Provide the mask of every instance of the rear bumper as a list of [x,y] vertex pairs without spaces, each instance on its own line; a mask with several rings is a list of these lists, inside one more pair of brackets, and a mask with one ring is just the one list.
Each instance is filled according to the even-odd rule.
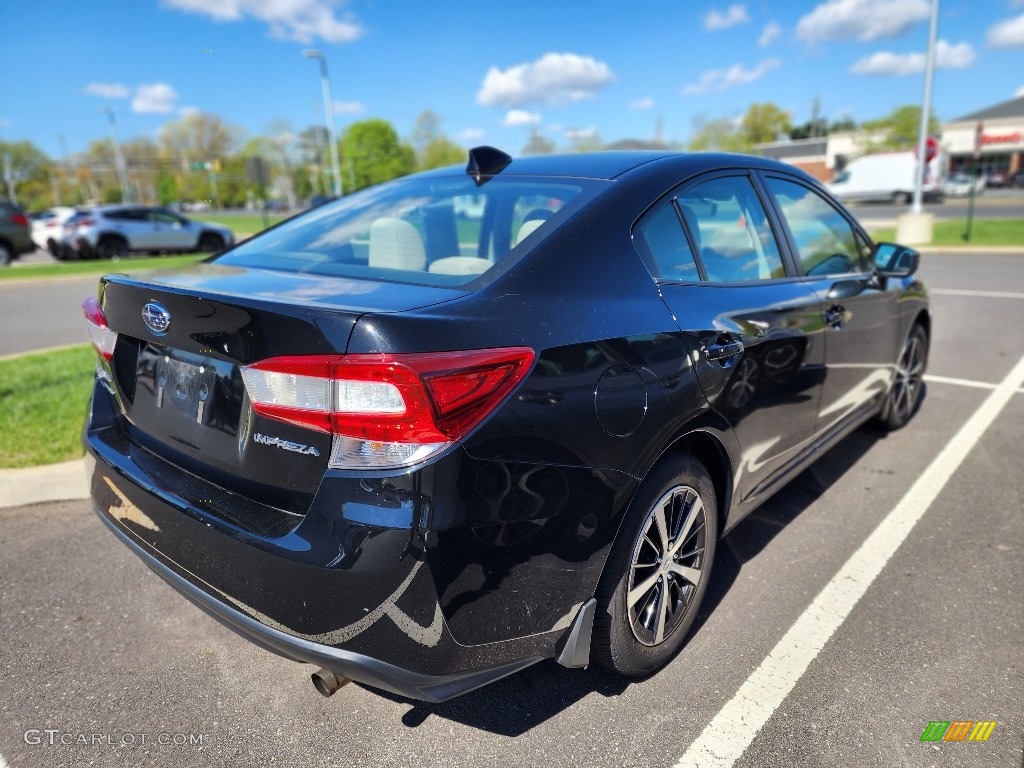
[[[258,646],[292,660],[316,664],[347,678],[411,698],[437,702],[467,692],[560,653],[569,640],[571,625],[592,589],[578,583],[579,571],[559,599],[553,592],[552,575],[565,572],[562,558],[523,558],[527,563],[550,562],[552,570],[538,573],[532,567],[487,563],[493,549],[452,572],[455,559],[467,551],[461,528],[439,533],[419,528],[434,503],[423,489],[443,482],[443,478],[413,474],[381,481],[327,476],[305,516],[279,512],[284,520],[274,520],[272,510],[216,489],[130,442],[102,384],[97,384],[84,440],[90,465],[89,480],[95,512],[113,533],[171,586],[220,622]],[[504,575],[484,589],[477,576],[481,567]],[[531,585],[532,613],[519,610],[524,584]],[[458,641],[447,622],[457,618]],[[533,623],[528,628],[521,623],[525,612]]]
[[250,616],[211,596],[181,576],[143,548],[97,506],[96,512],[109,529],[151,569],[177,591],[225,626],[259,647],[294,661],[314,664],[367,685],[418,700],[438,702],[460,695],[519,671],[541,660],[541,656],[532,656],[493,666],[456,673],[433,675],[415,672],[370,656],[303,639],[265,625]]

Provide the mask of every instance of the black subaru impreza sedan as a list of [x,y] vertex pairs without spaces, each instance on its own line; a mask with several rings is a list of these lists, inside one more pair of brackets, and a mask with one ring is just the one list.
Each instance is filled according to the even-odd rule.
[[350,679],[409,697],[439,702],[550,658],[572,668],[596,661],[626,676],[645,676],[667,663],[684,642],[707,589],[719,538],[827,449],[869,419],[891,430],[905,425],[920,404],[931,322],[915,250],[874,241],[813,178],[788,165],[743,155],[622,152],[518,158],[481,146],[471,151],[468,165],[420,174],[370,188],[299,215],[191,268],[104,277],[83,308],[99,362],[85,434],[95,511],[116,536],[174,588],[234,631],[283,657],[318,665],[313,682],[328,695]]

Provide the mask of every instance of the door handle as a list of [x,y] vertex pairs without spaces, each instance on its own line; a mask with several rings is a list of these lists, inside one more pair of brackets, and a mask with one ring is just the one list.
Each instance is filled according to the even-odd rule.
[[825,311],[825,319],[828,326],[835,330],[840,330],[846,322],[846,310],[844,306],[840,304],[834,304]]
[[705,356],[708,361],[718,363],[722,368],[729,367],[734,363],[736,358],[743,352],[744,348],[743,342],[738,339],[732,340],[721,338],[715,343],[705,347]]

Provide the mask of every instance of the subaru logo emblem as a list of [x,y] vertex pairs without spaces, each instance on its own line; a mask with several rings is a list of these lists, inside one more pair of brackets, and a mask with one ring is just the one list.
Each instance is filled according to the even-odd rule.
[[171,316],[169,312],[160,304],[156,302],[150,302],[145,304],[142,310],[142,317],[145,323],[155,336],[160,336],[165,335],[170,324]]

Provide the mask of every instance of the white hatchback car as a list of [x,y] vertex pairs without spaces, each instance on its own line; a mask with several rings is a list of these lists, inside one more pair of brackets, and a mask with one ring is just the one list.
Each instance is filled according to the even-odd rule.
[[61,254],[60,242],[62,238],[64,223],[76,212],[73,207],[57,206],[45,210],[32,216],[32,237],[33,241],[39,249],[47,250],[56,257],[60,258]]

